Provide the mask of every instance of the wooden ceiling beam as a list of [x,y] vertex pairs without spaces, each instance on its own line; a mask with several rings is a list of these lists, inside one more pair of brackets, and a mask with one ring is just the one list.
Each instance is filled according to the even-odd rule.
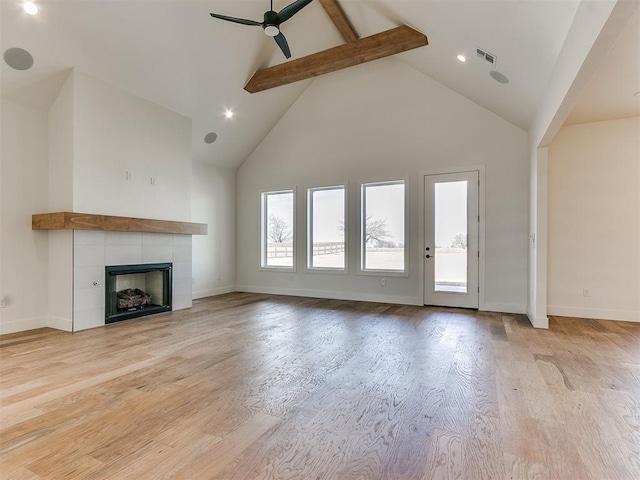
[[427,45],[429,41],[424,34],[405,25],[313,54],[278,65],[257,71],[245,86],[245,90],[250,93],[254,93],[322,75]]
[[337,2],[337,0],[318,0],[346,42],[355,42],[359,37],[353,26],[344,12],[341,6]]

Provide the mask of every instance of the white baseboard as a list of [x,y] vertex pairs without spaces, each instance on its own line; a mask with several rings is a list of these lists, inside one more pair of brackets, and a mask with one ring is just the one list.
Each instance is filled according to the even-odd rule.
[[549,320],[547,316],[539,316],[527,315],[531,323],[534,328],[545,329],[549,329]]
[[226,286],[224,287],[219,287],[219,288],[203,290],[199,291],[195,291],[192,293],[192,297],[194,300],[197,299],[215,296],[223,294],[235,292],[237,287],[233,286]]
[[493,302],[485,302],[480,310],[484,311],[515,314],[526,314],[527,312],[526,305],[520,304],[512,304]]
[[[417,297],[405,296],[383,295],[367,293],[345,292],[337,292],[322,290],[309,290],[275,287],[253,286],[238,286],[233,290],[225,291],[219,293],[227,293],[234,291],[280,295],[285,295],[318,298],[385,303],[407,305],[412,305],[423,306],[421,298]],[[526,305],[491,302],[486,302],[480,310],[485,311],[516,314],[526,314]],[[196,296],[194,291],[194,298],[201,298]]]
[[636,311],[612,310],[586,308],[562,306],[548,306],[548,314],[553,315],[569,317],[587,318],[592,319],[609,320],[633,322],[640,322],[640,312]]
[[43,328],[47,326],[47,317],[36,317],[34,318],[30,318],[15,320],[7,322],[0,323],[0,335],[19,332]]
[[46,318],[46,326],[52,328],[69,332],[73,332],[73,324],[72,319],[68,319],[59,317],[50,317],[52,316]]
[[422,305],[421,299],[417,297],[386,295],[373,294],[367,293],[345,292],[339,292],[320,290],[310,290],[257,286],[236,286],[235,291],[251,293],[258,293],[278,295],[282,295],[341,300],[358,301],[384,303],[406,305]]
[[547,329],[549,328],[549,320],[547,316],[535,316],[534,313],[527,308],[526,314],[531,323],[534,328]]

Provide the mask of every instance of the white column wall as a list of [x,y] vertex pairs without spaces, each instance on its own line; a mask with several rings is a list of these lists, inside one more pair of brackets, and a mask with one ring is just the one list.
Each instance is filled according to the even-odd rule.
[[235,264],[236,258],[236,171],[201,162],[193,161],[192,198],[192,221],[199,223],[206,223],[208,227],[208,235],[193,236],[193,299],[231,292],[235,290],[236,278]]
[[191,221],[191,180],[192,176],[191,141],[191,120],[156,104],[75,70],[72,76],[74,87],[73,158],[73,211],[87,213],[181,221]]

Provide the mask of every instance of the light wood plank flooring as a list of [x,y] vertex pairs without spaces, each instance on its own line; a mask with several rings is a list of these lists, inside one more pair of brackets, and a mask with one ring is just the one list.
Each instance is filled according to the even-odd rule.
[[373,479],[640,479],[640,324],[552,318],[550,331],[533,330],[525,317],[468,311],[250,294],[231,294],[194,302],[193,309],[124,322],[74,334],[45,329],[0,337],[0,478],[5,479]]

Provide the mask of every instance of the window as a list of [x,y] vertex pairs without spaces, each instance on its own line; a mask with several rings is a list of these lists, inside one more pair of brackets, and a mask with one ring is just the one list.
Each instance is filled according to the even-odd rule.
[[434,236],[435,240],[434,273],[434,292],[467,293],[468,265],[468,251],[467,247],[468,229],[468,216],[467,207],[468,181],[448,181],[434,183]]
[[308,231],[307,260],[309,269],[346,270],[346,242],[345,205],[345,186],[340,186],[308,189]]
[[393,182],[371,183],[362,185],[361,224],[361,231],[362,271],[378,271],[405,272],[405,181],[395,181]]
[[261,249],[261,267],[266,268],[279,268],[293,270],[295,257],[294,238],[295,227],[294,222],[294,190],[267,192],[262,194]]

